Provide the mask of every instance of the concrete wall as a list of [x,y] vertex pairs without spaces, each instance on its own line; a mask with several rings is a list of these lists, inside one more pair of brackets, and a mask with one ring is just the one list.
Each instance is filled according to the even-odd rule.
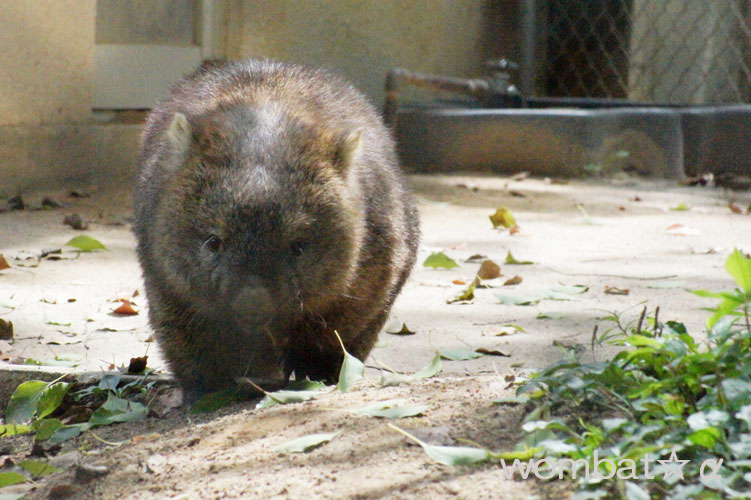
[[[391,67],[400,66],[419,71],[460,76],[474,76],[484,73],[483,62],[491,56],[512,56],[517,47],[509,47],[508,34],[513,32],[516,0],[223,0],[127,0],[0,0],[0,53],[4,54],[0,68],[0,173],[5,180],[0,195],[107,182],[126,185],[133,179],[138,125],[118,123],[104,124],[92,121],[95,42],[133,43],[186,42],[211,40],[208,57],[246,58],[266,57],[332,68],[342,74],[371,96],[377,106],[382,105],[384,76]],[[192,12],[212,26],[207,35],[197,24],[185,23],[169,27],[155,20],[161,12]],[[124,29],[111,19],[97,19],[97,8],[117,19],[136,10],[143,23]],[[153,18],[136,9],[153,9]]]
[[229,58],[264,57],[336,69],[372,98],[377,105],[382,104],[384,76],[391,67],[399,66],[418,71],[459,76],[476,76],[484,72],[482,65],[488,55],[487,22],[485,15],[496,2],[485,0],[432,0],[428,2],[415,0],[342,1],[338,0],[235,0],[229,10]]
[[0,51],[2,58],[0,69],[0,125],[31,125],[82,121],[89,117],[92,92],[93,52],[95,16],[95,0],[0,0]]

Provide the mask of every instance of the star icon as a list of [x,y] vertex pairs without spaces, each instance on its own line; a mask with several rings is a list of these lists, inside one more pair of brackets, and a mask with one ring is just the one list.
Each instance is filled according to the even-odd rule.
[[677,476],[678,479],[684,479],[682,467],[690,461],[688,460],[678,460],[676,452],[672,450],[669,460],[658,460],[656,461],[665,467],[663,474],[663,479],[667,480],[669,476]]

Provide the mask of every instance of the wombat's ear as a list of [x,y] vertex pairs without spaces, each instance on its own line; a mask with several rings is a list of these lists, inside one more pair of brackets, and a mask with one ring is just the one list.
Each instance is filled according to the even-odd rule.
[[348,170],[352,164],[356,161],[361,151],[362,135],[362,130],[358,129],[344,137],[337,152],[337,161],[341,169],[344,171]]
[[183,156],[186,153],[190,145],[191,137],[191,127],[185,115],[178,112],[174,116],[167,130],[167,137],[173,152]]

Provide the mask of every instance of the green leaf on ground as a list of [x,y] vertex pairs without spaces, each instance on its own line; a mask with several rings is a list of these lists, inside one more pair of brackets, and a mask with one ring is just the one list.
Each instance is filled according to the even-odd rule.
[[343,431],[339,431],[332,433],[323,433],[307,435],[287,442],[273,449],[274,451],[284,453],[302,453],[310,451],[330,441]]
[[107,400],[101,407],[94,411],[88,423],[93,426],[107,425],[118,422],[129,422],[143,419],[147,416],[148,410],[143,404],[125,399],[117,397],[110,393]]
[[512,255],[511,251],[508,251],[505,261],[506,264],[515,265],[531,265],[535,263],[531,261],[522,261],[518,260]]
[[452,466],[474,464],[488,461],[491,457],[487,450],[481,448],[462,446],[443,446],[431,445],[420,443],[425,452],[438,463]]
[[355,382],[364,377],[364,365],[362,361],[348,353],[338,332],[334,331],[342,349],[344,356],[343,362],[340,370],[339,379],[336,387],[341,392],[348,392]]
[[439,268],[450,269],[454,268],[459,267],[455,260],[449,257],[443,252],[434,252],[424,261],[423,265],[424,267]]
[[46,462],[42,461],[34,460],[25,460],[16,464],[31,474],[34,478],[42,477],[51,474],[60,470]]
[[35,439],[38,441],[43,441],[48,439],[59,429],[63,427],[62,422],[56,418],[45,418],[45,419],[35,422],[33,429],[35,432]]
[[71,386],[71,384],[62,382],[58,382],[46,388],[42,393],[37,405],[37,418],[42,419],[54,411],[61,404],[64,397]]
[[46,324],[56,326],[71,326],[72,322],[69,320],[49,313],[45,313],[44,318]]
[[287,390],[296,391],[325,391],[327,387],[325,383],[320,381],[311,381],[308,377],[304,378],[306,379],[296,380],[290,383]]
[[403,399],[394,399],[375,403],[353,411],[354,414],[379,418],[396,419],[420,415],[430,408],[426,405],[404,405],[407,401]]
[[582,294],[588,291],[589,287],[585,285],[573,285],[569,286],[565,285],[558,285],[549,289],[555,292],[569,295],[573,295]]
[[557,312],[550,311],[546,312],[540,312],[536,317],[536,319],[549,319],[558,320],[563,318],[564,317],[563,313]]
[[414,442],[418,443],[429,456],[439,463],[452,466],[473,464],[487,461],[493,456],[486,450],[481,448],[461,446],[444,446],[430,445],[420,440],[406,431],[392,424],[388,424],[388,426],[404,435]]
[[464,361],[478,358],[483,356],[483,353],[476,352],[475,350],[465,349],[454,349],[444,350],[438,349],[437,351],[442,358],[445,359],[455,361]]
[[525,395],[518,395],[516,396],[510,396],[494,399],[492,402],[495,404],[503,404],[514,405],[525,404],[530,401],[529,397]]
[[442,370],[441,356],[440,353],[436,353],[430,364],[422,368],[416,372],[411,376],[413,379],[418,380],[432,377],[438,373]]
[[37,405],[44,391],[48,384],[42,381],[33,380],[24,382],[17,387],[10,399],[6,412],[6,422],[10,424],[18,424],[27,422],[32,419],[37,410]]
[[551,289],[541,289],[540,292],[542,298],[550,300],[569,301],[578,301],[582,299],[578,297],[569,293],[565,293]]
[[102,243],[95,239],[87,235],[80,235],[73,238],[66,243],[65,246],[70,246],[78,249],[83,252],[88,252],[96,250],[108,250]]
[[479,282],[479,278],[475,278],[470,284],[467,289],[465,289],[462,293],[455,297],[446,301],[450,304],[457,302],[473,300],[474,298],[474,292]]
[[387,373],[383,372],[379,385],[383,387],[394,386],[423,379],[432,377],[441,371],[442,369],[441,355],[437,352],[430,364],[422,368],[413,374]]
[[287,404],[303,402],[313,399],[325,393],[325,391],[317,390],[280,390],[268,394],[256,405],[256,409],[260,409],[270,407],[279,404]]
[[345,351],[344,360],[340,371],[339,380],[337,384],[337,389],[341,392],[348,392],[356,381],[364,377],[364,364],[359,360]]
[[495,296],[501,304],[508,305],[528,306],[530,305],[537,304],[541,299],[537,297],[524,296],[512,295],[508,294],[494,293]]
[[0,472],[0,488],[25,482],[29,480],[23,475],[17,472],[9,471],[11,472]]
[[677,211],[685,211],[689,210],[689,208],[686,204],[686,203],[681,202],[683,203],[681,203],[674,207],[671,207],[670,210]]
[[7,424],[5,425],[0,425],[0,438],[23,434],[27,433],[31,431],[31,427],[27,425],[17,424]]
[[648,283],[645,287],[652,289],[667,289],[678,288],[684,286],[684,282],[680,281],[673,281],[667,280],[665,281],[656,281]]
[[67,425],[60,428],[52,434],[48,441],[49,445],[54,445],[76,437],[84,431],[89,429],[90,425],[87,423]]

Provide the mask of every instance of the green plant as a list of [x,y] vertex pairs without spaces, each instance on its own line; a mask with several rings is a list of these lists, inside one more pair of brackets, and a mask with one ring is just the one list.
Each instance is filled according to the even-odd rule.
[[[64,399],[72,385],[59,380],[48,382],[36,380],[27,381],[19,385],[12,395],[5,414],[6,424],[0,426],[0,437],[22,434],[33,433],[35,441],[47,441],[51,444],[56,444],[75,436],[92,427],[141,419],[147,415],[147,408],[141,403],[126,399],[136,393],[140,394],[149,390],[154,382],[145,382],[148,375],[148,370],[143,379],[136,380],[119,387],[123,375],[118,372],[104,375],[98,385],[85,388],[71,395],[69,400]],[[56,417],[71,405],[92,406],[96,407],[87,422],[68,423]],[[64,405],[64,400],[69,401],[70,405]],[[105,398],[104,403],[98,404]]]
[[[749,498],[751,493],[751,273],[751,260],[736,249],[726,260],[726,269],[736,283],[737,289],[720,293],[697,291],[698,296],[721,299],[708,321],[707,341],[699,342],[690,335],[682,323],[658,320],[658,308],[652,317],[646,317],[646,307],[638,319],[625,324],[618,313],[608,317],[616,325],[599,337],[624,348],[609,361],[584,365],[577,359],[568,359],[542,371],[522,385],[518,392],[537,402],[536,408],[529,414],[523,427],[528,433],[521,444],[522,448],[537,450],[538,455],[570,459],[571,468],[566,474],[579,480],[578,498],[608,498],[614,493],[622,498],[635,499],[663,498],[682,499]],[[679,468],[675,459],[688,461]]]

